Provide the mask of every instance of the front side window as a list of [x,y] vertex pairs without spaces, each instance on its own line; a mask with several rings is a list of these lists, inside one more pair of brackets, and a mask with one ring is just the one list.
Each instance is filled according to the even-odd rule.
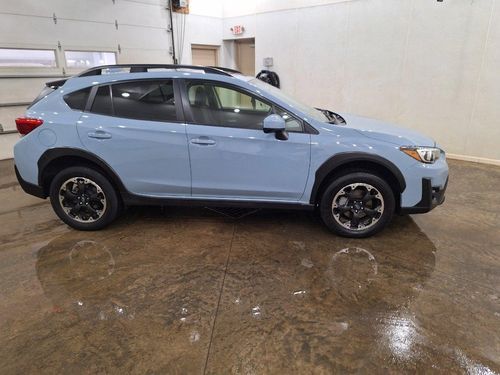
[[287,131],[290,132],[303,132],[304,130],[303,122],[295,117],[295,116],[279,108],[275,108],[275,113],[281,116],[285,121],[285,126]]
[[153,121],[162,121],[164,122],[177,121],[173,85],[173,81],[155,81],[150,80],[146,81],[136,81],[112,85],[112,93],[114,112],[115,116],[125,118]]
[[251,129],[262,129],[264,118],[273,112],[272,107],[267,103],[256,97],[238,90],[228,87],[211,83],[193,81],[187,83],[187,92],[190,106],[193,117],[194,123],[229,127]]

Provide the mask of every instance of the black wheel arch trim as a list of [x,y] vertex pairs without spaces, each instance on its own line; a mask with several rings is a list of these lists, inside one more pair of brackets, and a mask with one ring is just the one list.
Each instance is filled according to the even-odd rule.
[[76,157],[84,159],[96,165],[104,171],[111,179],[113,184],[118,188],[119,192],[127,192],[127,190],[115,171],[105,162],[100,158],[91,152],[81,149],[75,148],[64,147],[60,148],[53,148],[46,151],[42,154],[38,161],[38,183],[41,188],[45,189],[43,178],[44,178],[44,173],[48,165],[55,160],[65,157]]
[[404,191],[406,187],[406,182],[399,168],[392,162],[384,158],[374,154],[359,152],[342,152],[344,153],[339,153],[326,160],[317,170],[315,174],[315,179],[310,198],[310,203],[315,204],[317,200],[317,195],[322,184],[330,173],[336,169],[352,162],[371,162],[379,165],[389,170],[396,179],[398,183],[400,192]]

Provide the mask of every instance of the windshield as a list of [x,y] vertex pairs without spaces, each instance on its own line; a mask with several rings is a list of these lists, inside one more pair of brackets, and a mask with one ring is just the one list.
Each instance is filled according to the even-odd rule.
[[260,80],[255,78],[248,82],[268,92],[279,99],[288,104],[292,107],[306,114],[312,118],[318,121],[324,122],[328,122],[329,118],[325,114],[318,110],[314,108],[300,102],[291,96],[285,93],[281,90]]

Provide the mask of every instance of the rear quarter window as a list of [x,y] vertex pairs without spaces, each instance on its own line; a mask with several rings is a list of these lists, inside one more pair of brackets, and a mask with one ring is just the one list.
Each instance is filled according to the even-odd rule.
[[71,109],[83,111],[85,109],[87,102],[91,89],[91,87],[87,87],[89,88],[82,89],[71,93],[64,96],[63,98],[66,103]]

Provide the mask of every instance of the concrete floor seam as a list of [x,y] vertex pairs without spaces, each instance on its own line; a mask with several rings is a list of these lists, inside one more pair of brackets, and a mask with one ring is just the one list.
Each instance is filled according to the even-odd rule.
[[203,371],[203,374],[206,374],[206,372],[208,365],[210,354],[210,350],[212,345],[215,328],[218,314],[224,288],[225,278],[226,280],[227,271],[229,264],[230,257],[236,230],[236,223],[233,223],[233,230],[229,248],[228,253],[226,260],[223,277],[219,294],[218,301],[216,309],[210,337],[209,344],[207,351],[207,354]]

